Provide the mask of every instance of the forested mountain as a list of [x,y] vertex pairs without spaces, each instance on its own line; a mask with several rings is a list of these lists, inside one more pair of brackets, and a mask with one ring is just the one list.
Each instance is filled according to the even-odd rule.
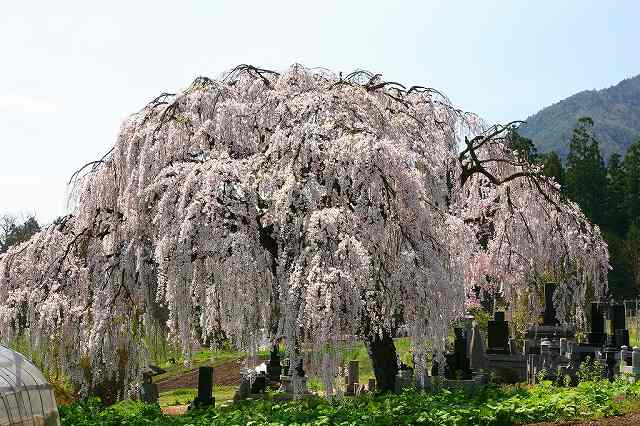
[[519,133],[523,136],[532,140],[540,153],[555,151],[565,160],[569,152],[569,143],[573,128],[580,117],[592,117],[594,124],[594,132],[600,144],[601,152],[606,161],[613,153],[625,154],[629,146],[640,138],[640,75],[624,80],[616,85],[602,90],[589,90],[581,92],[543,109],[526,120],[526,124],[520,127]]

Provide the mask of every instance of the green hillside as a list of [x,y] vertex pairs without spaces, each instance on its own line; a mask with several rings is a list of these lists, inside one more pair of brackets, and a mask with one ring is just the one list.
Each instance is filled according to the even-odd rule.
[[543,109],[527,119],[527,123],[520,128],[519,133],[524,136],[533,140],[540,152],[547,152],[554,150],[564,159],[568,153],[569,138],[578,118],[584,116],[590,116],[595,122],[594,130],[599,141],[602,155],[606,159],[613,153],[624,155],[630,144],[640,139],[640,75],[624,80],[616,85],[606,89],[583,91]]

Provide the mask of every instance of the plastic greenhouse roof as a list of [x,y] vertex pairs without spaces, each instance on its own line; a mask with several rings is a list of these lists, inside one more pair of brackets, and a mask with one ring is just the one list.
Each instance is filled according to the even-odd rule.
[[39,369],[23,355],[8,348],[0,345],[0,426],[11,425],[59,425],[58,411],[52,389]]

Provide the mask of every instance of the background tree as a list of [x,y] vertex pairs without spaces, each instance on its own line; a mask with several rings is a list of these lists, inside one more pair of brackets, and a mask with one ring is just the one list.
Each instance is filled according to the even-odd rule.
[[588,117],[582,117],[578,121],[571,137],[565,179],[567,195],[579,205],[586,215],[599,225],[604,223],[606,211],[607,189],[607,175],[603,160],[600,154],[598,143],[593,132],[593,120]]
[[631,225],[628,232],[627,238],[625,242],[626,246],[625,255],[628,261],[628,265],[631,278],[631,288],[637,293],[640,289],[640,226],[636,222]]
[[613,154],[610,158],[607,167],[607,181],[606,200],[607,210],[602,225],[613,232],[620,237],[624,237],[628,227],[628,221],[626,201],[628,192],[626,186],[626,174],[621,162],[619,154]]
[[611,269],[608,274],[609,292],[610,297],[620,300],[635,297],[638,292],[638,287],[633,283],[632,264],[629,251],[630,245],[626,235],[622,236],[611,230],[605,228],[603,231],[604,238],[607,243],[609,252]]
[[630,146],[626,154],[623,162],[624,178],[624,188],[623,190],[626,195],[626,215],[629,220],[629,222],[640,226],[640,139]]
[[626,199],[624,204],[629,225],[627,232],[625,256],[628,260],[630,275],[630,287],[637,293],[640,289],[640,140],[630,146],[623,162],[624,176],[624,191]]
[[539,157],[541,162],[543,166],[543,171],[545,175],[552,178],[564,188],[565,184],[565,171],[560,158],[554,150],[550,152],[545,154],[541,154]]
[[34,216],[29,216],[21,222],[17,216],[11,215],[0,216],[0,254],[5,252],[12,246],[26,241],[36,233],[40,231],[40,226]]
[[530,163],[535,162],[538,158],[538,154],[537,149],[535,145],[532,140],[524,137],[519,134],[516,127],[514,126],[509,129],[508,138],[506,144],[509,149],[518,153],[522,156],[522,160],[523,159]]

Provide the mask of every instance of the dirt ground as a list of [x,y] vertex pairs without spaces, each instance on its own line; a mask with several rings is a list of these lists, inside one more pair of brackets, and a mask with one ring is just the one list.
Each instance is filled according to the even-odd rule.
[[527,426],[598,426],[627,426],[640,425],[640,412],[627,415],[607,418],[606,419],[580,422],[571,422],[555,423],[549,422],[531,424]]
[[[239,385],[240,381],[240,369],[242,366],[243,360],[238,360],[234,361],[230,361],[214,367],[213,377],[215,385]],[[156,382],[160,393],[161,392],[179,388],[197,388],[198,382],[198,369],[193,369],[181,375]]]
[[188,407],[187,405],[182,405],[178,406],[172,406],[162,407],[161,410],[164,414],[172,416],[180,416],[186,414]]

